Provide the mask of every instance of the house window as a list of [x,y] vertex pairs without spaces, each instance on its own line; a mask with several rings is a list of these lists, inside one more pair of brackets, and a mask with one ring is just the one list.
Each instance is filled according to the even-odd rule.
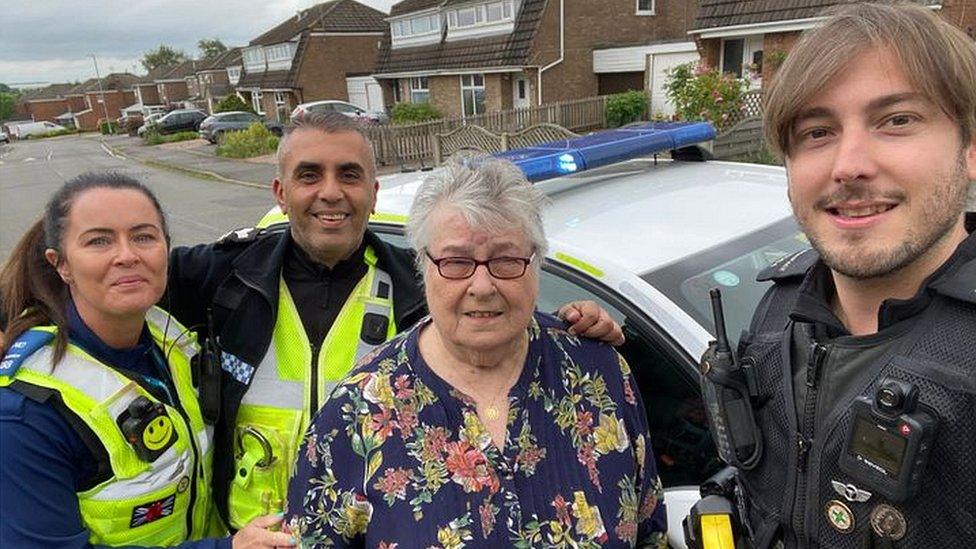
[[258,91],[254,91],[251,96],[252,102],[252,106],[256,113],[260,115],[266,114],[265,113],[262,106],[262,92]]
[[412,103],[419,103],[428,102],[429,96],[428,77],[415,77],[410,79],[410,99]]
[[462,75],[461,78],[462,103],[464,116],[471,116],[485,113],[485,92],[484,79],[483,75]]
[[397,20],[391,23],[391,29],[392,35],[396,38],[403,38],[417,35],[432,34],[440,31],[440,16],[436,14]]
[[471,27],[486,24],[492,24],[513,21],[517,4],[512,0],[502,0],[465,8],[454,9],[447,11],[449,28],[460,28]]
[[250,72],[261,72],[265,70],[265,56],[264,51],[260,46],[249,48],[244,50],[243,55],[244,67]]
[[654,15],[655,11],[655,0],[637,0],[636,5],[636,15]]
[[274,96],[275,100],[275,107],[277,114],[277,120],[283,121],[288,119],[288,113],[286,97],[284,92],[275,92]]
[[523,79],[519,79],[517,82],[517,98],[521,100],[525,100],[527,96],[526,89],[526,81]]
[[232,85],[236,85],[239,81],[241,74],[241,67],[234,67],[232,68],[228,68],[227,71],[229,81]]
[[738,77],[742,77],[743,54],[745,42],[743,38],[723,40],[722,59],[722,73],[731,73]]
[[392,82],[392,87],[394,103],[401,103],[402,99],[401,83],[399,79],[394,79]]

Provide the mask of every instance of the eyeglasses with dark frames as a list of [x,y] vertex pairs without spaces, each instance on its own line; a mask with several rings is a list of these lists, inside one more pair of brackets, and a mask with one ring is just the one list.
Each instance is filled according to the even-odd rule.
[[425,249],[425,254],[436,267],[439,273],[443,278],[451,280],[463,280],[473,276],[478,266],[484,265],[492,277],[502,280],[508,280],[520,278],[525,274],[528,266],[535,259],[535,252],[529,258],[502,256],[482,261],[466,257],[449,257],[435,258]]

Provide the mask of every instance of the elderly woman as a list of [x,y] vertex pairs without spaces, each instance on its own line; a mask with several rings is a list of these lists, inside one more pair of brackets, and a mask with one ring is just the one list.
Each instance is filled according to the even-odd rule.
[[286,522],[305,547],[527,547],[550,546],[599,547],[665,546],[666,520],[661,488],[650,447],[645,413],[628,365],[610,346],[570,335],[561,320],[535,311],[540,263],[547,249],[540,211],[545,198],[510,164],[496,159],[482,159],[450,167],[421,186],[413,205],[407,230],[425,283],[430,317],[376,352],[337,387],[308,430],[290,486]]

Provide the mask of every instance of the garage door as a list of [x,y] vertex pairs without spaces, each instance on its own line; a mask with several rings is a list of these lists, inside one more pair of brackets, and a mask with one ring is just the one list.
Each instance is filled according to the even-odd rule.
[[380,111],[384,110],[382,89],[376,80],[371,77],[347,77],[347,90],[349,102],[371,112]]
[[651,92],[651,104],[652,114],[662,114],[668,117],[674,113],[674,108],[667,101],[665,91],[666,73],[668,69],[686,63],[698,61],[699,57],[697,51],[684,52],[656,53],[648,55],[648,66],[650,70],[649,88]]

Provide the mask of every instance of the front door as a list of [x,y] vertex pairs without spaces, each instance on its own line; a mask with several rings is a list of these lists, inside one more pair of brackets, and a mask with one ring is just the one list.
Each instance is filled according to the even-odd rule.
[[531,106],[531,101],[529,97],[529,86],[528,79],[522,75],[513,79],[513,107],[517,109],[522,108],[526,108]]

